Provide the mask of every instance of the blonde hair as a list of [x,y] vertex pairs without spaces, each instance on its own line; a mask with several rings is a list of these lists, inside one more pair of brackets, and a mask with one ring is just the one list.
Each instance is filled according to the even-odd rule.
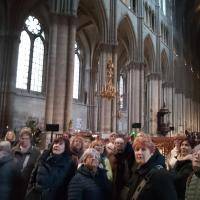
[[23,127],[20,132],[19,135],[19,137],[21,137],[25,135],[29,136],[31,140],[32,136],[32,133],[30,128],[28,127]]
[[8,141],[8,139],[7,138],[9,133],[12,133],[13,137],[12,141],[15,141],[16,140],[16,136],[13,130],[9,130],[9,132],[8,130],[5,136],[5,139],[3,140]]

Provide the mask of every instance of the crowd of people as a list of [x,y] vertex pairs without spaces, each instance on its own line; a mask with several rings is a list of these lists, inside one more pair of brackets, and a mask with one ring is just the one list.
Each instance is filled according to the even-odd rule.
[[56,138],[46,150],[37,149],[32,143],[32,134],[30,128],[25,127],[20,130],[18,141],[16,140],[15,133],[11,130],[7,132],[4,139],[0,143],[0,200],[103,200],[200,200],[200,145],[191,141],[188,137],[178,138],[174,140],[174,147],[167,157],[161,154],[149,135],[144,133],[139,133],[135,138],[131,138],[114,133],[110,134],[109,139],[105,140],[98,137],[94,139],[77,134],[72,136],[66,135]]

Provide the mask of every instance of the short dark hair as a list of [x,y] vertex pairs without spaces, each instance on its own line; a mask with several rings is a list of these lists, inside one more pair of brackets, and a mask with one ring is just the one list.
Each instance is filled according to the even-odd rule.
[[[70,144],[69,139],[66,138],[62,136],[63,137],[59,137],[55,139],[54,140],[52,145],[53,147],[53,144],[62,143],[64,142],[65,144],[65,153],[70,154]],[[52,151],[52,146],[51,148]]]

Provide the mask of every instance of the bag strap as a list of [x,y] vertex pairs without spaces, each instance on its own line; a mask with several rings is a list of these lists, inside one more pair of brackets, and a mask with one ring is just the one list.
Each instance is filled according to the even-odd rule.
[[143,189],[154,173],[154,172],[163,168],[163,166],[159,165],[157,165],[151,169],[140,183],[137,187],[133,195],[131,200],[137,200],[137,199],[139,195]]

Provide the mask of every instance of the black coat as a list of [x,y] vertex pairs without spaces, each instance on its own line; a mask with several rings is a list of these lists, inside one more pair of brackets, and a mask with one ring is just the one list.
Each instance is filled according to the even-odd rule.
[[72,179],[69,185],[68,194],[68,200],[110,200],[111,190],[111,186],[109,181],[107,178],[106,171],[103,169],[98,168],[97,172],[95,174],[90,171],[84,166],[82,165],[77,171],[77,173]]
[[179,200],[185,200],[186,183],[188,178],[193,170],[192,165],[192,164],[191,160],[184,160],[180,161],[178,160],[175,165],[172,171],[173,177],[174,175],[174,180],[177,193],[178,197]]
[[0,159],[0,200],[21,200],[21,196],[20,191],[17,186],[18,183],[19,185],[20,173],[19,167],[18,167],[16,162],[12,156],[13,155],[8,155],[1,158]]
[[37,198],[41,200],[62,200],[67,199],[67,190],[68,184],[72,177],[74,176],[76,168],[75,169],[75,164],[72,160],[70,156],[65,153],[64,153],[60,155],[52,155],[48,152],[50,151],[45,151],[42,155],[38,161],[38,162],[32,173],[30,181],[26,198],[28,200],[37,200]]
[[177,200],[177,196],[172,177],[168,173],[165,168],[157,169],[156,165],[157,166],[162,166],[163,164],[163,159],[160,154],[156,151],[152,157],[150,158],[148,162],[143,165],[139,168],[138,168],[134,171],[130,180],[129,181],[128,185],[130,189],[127,200],[131,200],[134,193],[136,189],[141,182],[149,172],[153,169],[154,169],[153,173],[140,193],[137,200]]
[[[26,153],[22,153],[20,149],[19,145],[18,145],[12,149],[13,151],[14,156],[16,159],[21,171],[21,179],[19,183],[18,182],[19,188],[19,189],[22,193],[23,194],[23,198],[22,199],[25,197],[29,181],[32,171],[34,168],[38,158],[40,155],[40,150],[32,146],[30,148]],[[28,161],[26,167],[25,166],[23,170],[23,164],[25,159],[28,154],[30,156]]]

